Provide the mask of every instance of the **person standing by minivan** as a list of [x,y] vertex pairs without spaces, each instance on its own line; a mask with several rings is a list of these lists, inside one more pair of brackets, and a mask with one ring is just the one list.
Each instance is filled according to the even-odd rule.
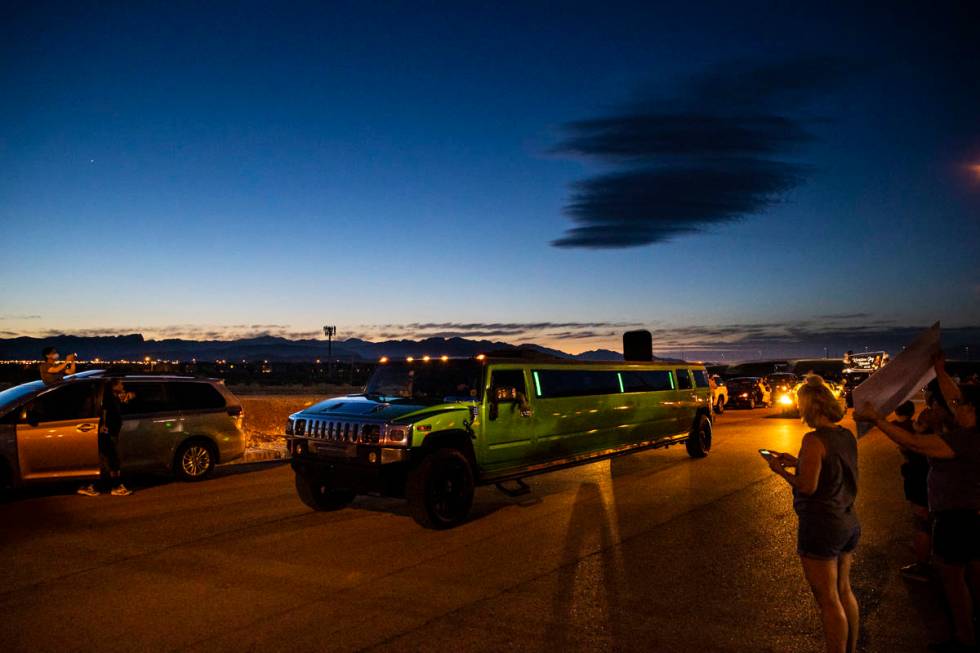
[[100,479],[97,484],[93,483],[79,489],[78,493],[87,496],[97,496],[103,492],[108,492],[115,496],[127,496],[133,493],[121,481],[121,466],[118,453],[118,442],[122,424],[122,407],[134,397],[134,393],[127,392],[121,379],[111,379],[105,388],[102,405],[102,417],[99,430],[98,443],[100,459]]
[[857,444],[853,433],[837,424],[844,417],[844,407],[819,376],[810,375],[796,393],[801,417],[813,430],[805,435],[797,457],[784,453],[773,453],[767,460],[772,470],[788,482],[793,490],[793,507],[799,518],[798,550],[803,570],[819,608],[828,653],[852,653],[856,650],[859,622],[859,609],[849,581],[854,551],[860,538],[861,528],[854,508],[858,479]]
[[73,374],[76,372],[76,363],[77,355],[73,353],[67,355],[64,362],[59,361],[60,355],[54,347],[49,346],[42,349],[42,356],[43,360],[39,365],[39,372],[41,380],[47,385],[53,385],[62,381],[66,375]]

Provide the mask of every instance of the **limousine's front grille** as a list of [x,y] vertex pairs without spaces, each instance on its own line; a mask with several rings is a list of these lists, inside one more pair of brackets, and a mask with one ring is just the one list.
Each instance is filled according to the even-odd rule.
[[381,428],[380,424],[367,424],[355,422],[332,420],[308,419],[306,420],[297,420],[294,427],[294,434],[310,438],[343,443],[376,444],[380,442]]

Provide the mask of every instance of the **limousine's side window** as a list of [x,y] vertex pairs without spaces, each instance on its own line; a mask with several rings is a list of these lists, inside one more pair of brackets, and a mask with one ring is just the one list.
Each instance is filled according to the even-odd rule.
[[681,370],[676,370],[677,380],[677,387],[682,390],[689,389],[693,388],[692,384],[691,379],[689,375],[689,371],[685,369]]
[[701,388],[709,387],[709,383],[706,371],[704,370],[694,370],[693,375],[696,387]]
[[626,371],[620,372],[624,392],[643,392],[664,391],[673,389],[673,384],[670,371],[666,370],[651,370],[646,371]]
[[218,390],[208,383],[192,382],[175,382],[169,384],[171,396],[175,398],[178,407],[182,410],[213,410],[225,408],[225,399]]
[[124,382],[125,390],[134,394],[133,398],[123,405],[123,415],[134,415],[158,413],[178,413],[178,406],[167,391],[167,384],[162,382]]
[[527,394],[523,370],[496,370],[492,373],[491,386],[491,399],[504,402],[511,401],[517,401],[522,398],[526,400]]
[[617,394],[621,392],[619,377],[616,371],[570,370],[538,370],[533,372],[537,396],[543,398],[571,397],[596,395]]

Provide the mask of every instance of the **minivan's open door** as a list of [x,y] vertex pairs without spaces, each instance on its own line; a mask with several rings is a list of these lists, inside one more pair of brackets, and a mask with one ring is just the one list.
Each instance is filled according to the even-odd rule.
[[46,478],[90,476],[97,474],[99,470],[98,436],[99,426],[101,381],[66,382],[40,395],[23,407],[16,429],[21,480]]

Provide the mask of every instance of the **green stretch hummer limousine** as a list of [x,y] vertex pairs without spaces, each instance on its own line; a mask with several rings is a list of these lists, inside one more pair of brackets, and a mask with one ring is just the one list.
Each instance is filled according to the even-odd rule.
[[[349,504],[358,493],[407,497],[413,517],[425,527],[446,528],[464,521],[471,507],[475,485],[492,484],[511,494],[528,489],[520,479],[528,476],[649,448],[684,442],[691,457],[705,457],[711,446],[710,388],[704,367],[696,364],[648,362],[568,362],[560,359],[481,356],[467,359],[431,358],[381,362],[362,393],[329,399],[290,416],[286,427],[297,492],[304,503],[317,510],[335,510]],[[504,482],[517,482],[519,490],[505,486]]]

